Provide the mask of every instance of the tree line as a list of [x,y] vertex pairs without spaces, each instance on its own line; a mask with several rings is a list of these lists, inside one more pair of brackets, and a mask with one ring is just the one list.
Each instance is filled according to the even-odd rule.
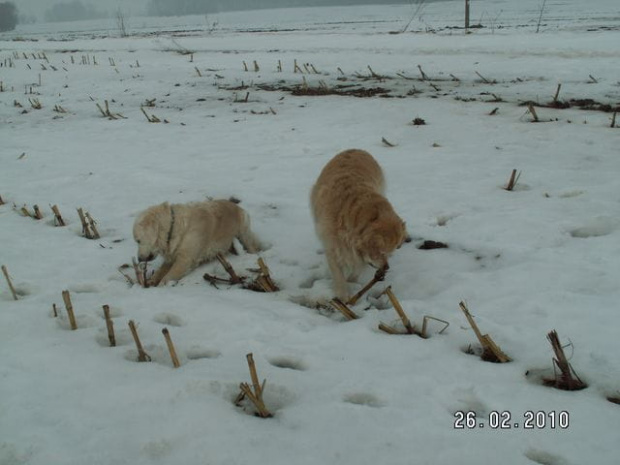
[[0,32],[9,31],[14,29],[18,23],[18,16],[17,9],[14,3],[10,2],[2,2],[0,5]]

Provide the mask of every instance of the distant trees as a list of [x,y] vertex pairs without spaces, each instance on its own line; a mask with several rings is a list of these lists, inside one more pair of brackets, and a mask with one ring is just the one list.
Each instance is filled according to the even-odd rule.
[[84,4],[78,0],[67,2],[60,2],[55,4],[45,12],[45,19],[50,22],[71,21],[93,19],[107,17],[108,15],[89,4]]
[[0,5],[0,32],[9,31],[14,29],[18,23],[18,16],[17,9],[14,3],[10,2],[2,2]]

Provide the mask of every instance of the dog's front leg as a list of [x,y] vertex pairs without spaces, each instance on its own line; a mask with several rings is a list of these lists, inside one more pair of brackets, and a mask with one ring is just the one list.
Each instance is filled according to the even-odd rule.
[[335,296],[343,302],[347,301],[349,297],[348,292],[348,285],[345,276],[341,267],[335,257],[333,252],[326,251],[326,256],[333,281],[333,289]]
[[176,259],[170,266],[168,271],[162,278],[158,286],[163,286],[172,281],[178,281],[188,273],[193,268],[193,264],[192,260],[186,257],[182,256]]
[[172,265],[172,263],[164,262],[160,267],[153,275],[150,279],[149,281],[149,285],[154,286],[158,286],[160,283],[163,277],[167,274],[170,269]]

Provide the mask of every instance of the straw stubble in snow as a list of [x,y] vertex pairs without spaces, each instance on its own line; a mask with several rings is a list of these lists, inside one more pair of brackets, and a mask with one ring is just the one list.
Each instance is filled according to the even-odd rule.
[[[618,405],[620,365],[617,359],[619,248],[617,128],[610,128],[611,112],[549,106],[561,80],[559,100],[584,99],[619,106],[613,29],[617,22],[608,14],[583,26],[568,13],[578,11],[576,2],[560,14],[549,6],[549,20],[538,35],[525,26],[530,13],[507,8],[492,26],[469,35],[439,26],[452,24],[454,2],[429,3],[425,21],[440,33],[418,33],[425,25],[414,20],[412,34],[389,34],[407,18],[384,8],[315,9],[312,22],[286,10],[252,15],[257,29],[275,21],[297,25],[282,33],[247,33],[250,17],[244,13],[222,15],[220,29],[206,33],[192,26],[189,34],[135,34],[123,39],[100,34],[23,30],[20,41],[1,36],[3,149],[0,158],[0,263],[6,266],[19,300],[14,300],[5,280],[0,285],[0,375],[0,463],[57,464],[110,463],[246,463],[254,459],[269,464],[479,463],[498,458],[508,464],[615,464]],[[329,307],[331,281],[309,211],[309,191],[324,164],[340,150],[355,147],[370,151],[384,168],[390,201],[406,222],[413,241],[394,253],[387,276],[351,308],[360,318],[349,321]],[[239,197],[266,249],[261,254],[280,292],[257,293],[226,283],[209,284],[202,276],[227,276],[218,261],[200,266],[174,286],[142,289],[118,271],[137,251],[130,231],[136,214],[151,204]],[[554,378],[554,354],[546,335],[555,328],[571,365],[588,388],[572,393],[543,386],[543,379]],[[241,383],[249,380],[246,354],[253,353],[270,418],[256,418],[234,404]],[[512,360],[504,364],[486,363],[467,351],[478,353],[479,342],[458,305],[465,301],[475,322]],[[426,314],[450,324],[428,321],[427,338],[379,331],[379,323],[404,328],[384,290],[389,285],[414,328],[421,328]],[[254,277],[258,256],[243,253],[226,258],[239,275]],[[100,238],[87,241],[76,210],[91,212]],[[140,363],[128,322],[134,321],[149,362]],[[61,297],[69,290],[78,328],[72,331]],[[367,15],[358,22],[327,25],[339,14]],[[42,221],[21,215],[22,206],[40,205]],[[163,329],[168,328],[180,366],[175,370]],[[380,88],[390,97],[356,95],[352,90]],[[116,346],[111,347],[103,305],[115,330]],[[504,189],[513,170],[521,173],[511,190]],[[537,125],[523,102],[536,102]],[[60,209],[65,227],[55,221],[50,204]],[[359,277],[358,289],[372,278],[374,269]],[[500,5],[478,1],[491,15]],[[599,1],[596,8],[610,13],[609,2]],[[600,21],[597,32],[586,31]]]

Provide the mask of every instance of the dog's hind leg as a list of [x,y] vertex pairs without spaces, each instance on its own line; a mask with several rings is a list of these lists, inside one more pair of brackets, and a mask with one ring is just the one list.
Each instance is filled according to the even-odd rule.
[[260,242],[254,233],[250,230],[250,220],[248,215],[244,214],[240,230],[236,237],[248,253],[256,253],[261,250],[261,246]]

